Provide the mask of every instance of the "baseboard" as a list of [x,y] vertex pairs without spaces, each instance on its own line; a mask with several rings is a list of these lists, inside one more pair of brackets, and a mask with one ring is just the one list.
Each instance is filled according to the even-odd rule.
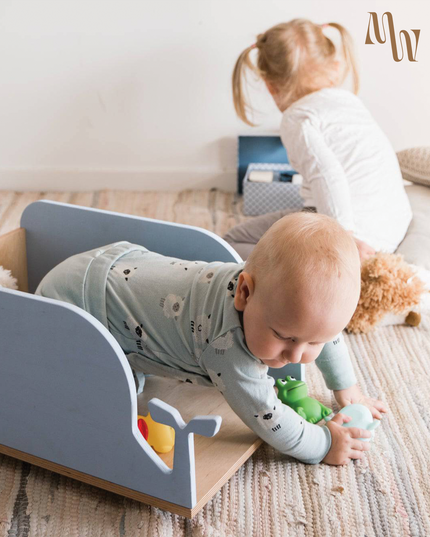
[[117,169],[74,169],[66,168],[62,169],[46,168],[2,168],[0,172],[0,190],[29,191],[87,191],[108,189],[121,190],[154,191],[164,190],[175,191],[187,189],[203,190],[213,188],[228,191],[236,191],[237,174],[235,170],[224,171],[194,168],[190,169],[173,168]]

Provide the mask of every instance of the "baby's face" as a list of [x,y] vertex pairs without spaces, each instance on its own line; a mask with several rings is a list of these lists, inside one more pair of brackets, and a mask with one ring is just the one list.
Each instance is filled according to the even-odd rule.
[[[289,363],[308,363],[314,361],[320,353],[325,343],[335,340],[337,336],[347,325],[355,310],[359,295],[359,285],[349,287],[346,292],[330,293],[324,299],[321,294],[299,286],[291,286],[287,288],[273,284],[263,285],[252,290],[246,281],[249,276],[242,273],[239,278],[235,300],[236,309],[243,311],[243,318],[245,338],[249,351],[271,368],[279,368]],[[248,291],[248,297],[241,294]]]

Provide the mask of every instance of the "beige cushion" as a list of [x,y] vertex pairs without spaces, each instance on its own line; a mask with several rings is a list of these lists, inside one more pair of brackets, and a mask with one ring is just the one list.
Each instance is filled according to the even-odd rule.
[[426,186],[430,186],[430,146],[420,147],[407,149],[397,152],[397,154],[403,178],[408,181],[425,185]]

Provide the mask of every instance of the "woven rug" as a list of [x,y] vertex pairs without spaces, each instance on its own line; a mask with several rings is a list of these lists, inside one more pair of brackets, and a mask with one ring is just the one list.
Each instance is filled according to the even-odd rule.
[[[363,460],[341,467],[323,465],[305,465],[278,453],[265,444],[241,468],[192,521],[90,486],[0,454],[0,536],[125,536],[129,537],[180,536],[246,537],[251,536],[313,537],[430,536],[430,482],[428,468],[430,457],[430,318],[424,318],[420,327],[385,327],[371,334],[346,337],[361,389],[369,396],[385,399],[391,411],[376,432],[372,448]],[[0,235],[16,228],[23,209],[34,200],[44,198],[201,226],[221,235],[234,225],[246,219],[241,213],[241,201],[232,194],[213,190],[170,193],[109,191],[80,193],[26,193],[0,192]],[[333,409],[339,410],[315,365],[307,366],[308,381],[311,394]]]

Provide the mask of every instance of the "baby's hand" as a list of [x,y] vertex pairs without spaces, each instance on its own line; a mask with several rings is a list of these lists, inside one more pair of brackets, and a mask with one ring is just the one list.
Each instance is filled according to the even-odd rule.
[[388,407],[381,401],[365,396],[357,385],[354,385],[347,389],[334,391],[334,395],[337,402],[340,406],[342,408],[350,404],[357,403],[363,404],[369,408],[374,418],[378,419],[382,418],[381,412],[384,413],[388,412]]
[[357,440],[360,438],[371,438],[371,432],[357,427],[342,427],[342,423],[348,422],[353,418],[339,413],[325,425],[330,429],[332,440],[332,444],[330,449],[323,461],[328,464],[335,465],[345,465],[352,459],[360,459],[364,458],[364,451],[370,450],[370,443]]

